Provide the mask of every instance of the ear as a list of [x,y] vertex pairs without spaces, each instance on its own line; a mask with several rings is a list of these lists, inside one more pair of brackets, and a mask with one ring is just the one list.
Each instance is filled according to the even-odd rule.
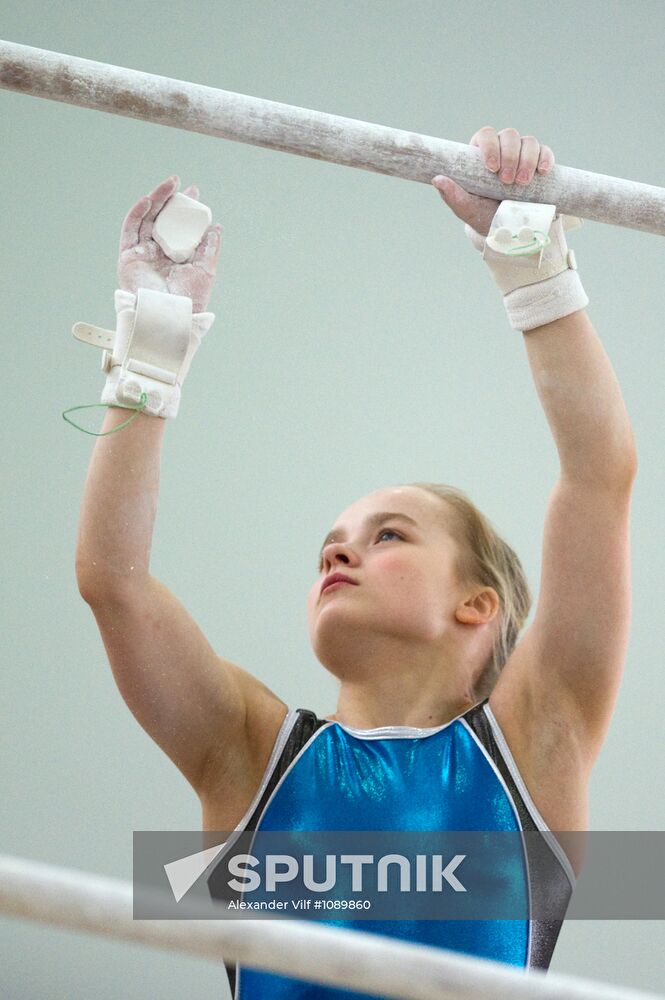
[[458,621],[465,624],[480,625],[489,623],[497,616],[500,610],[500,602],[496,591],[492,588],[484,588],[472,594],[458,605],[455,611],[455,616]]

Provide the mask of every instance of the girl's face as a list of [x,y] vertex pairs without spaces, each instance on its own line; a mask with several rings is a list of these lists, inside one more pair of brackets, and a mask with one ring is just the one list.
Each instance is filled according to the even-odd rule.
[[[377,491],[355,502],[339,518],[323,545],[318,578],[309,592],[307,607],[310,638],[314,651],[322,663],[334,672],[335,647],[346,647],[355,634],[360,644],[371,635],[437,643],[452,625],[456,607],[464,594],[454,570],[459,548],[444,526],[445,506],[442,501],[415,487],[394,487]],[[343,573],[355,582],[334,587],[321,593],[321,584],[333,572]]]

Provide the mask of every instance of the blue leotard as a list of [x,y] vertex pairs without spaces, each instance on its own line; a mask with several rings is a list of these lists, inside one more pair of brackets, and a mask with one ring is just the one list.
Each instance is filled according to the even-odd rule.
[[[534,805],[487,700],[447,724],[433,728],[393,726],[361,731],[317,716],[309,710],[297,709],[286,714],[260,787],[237,831],[305,830],[530,831],[548,847],[529,856],[528,837],[524,841],[524,891],[528,912],[539,912],[536,905],[545,898],[561,919],[488,920],[346,921],[341,925],[501,961],[526,969],[548,967],[575,881],[570,862]],[[233,995],[238,1000],[362,1000],[369,995],[335,989],[247,968],[226,966]],[[220,899],[229,898],[221,864],[206,878],[211,897]]]

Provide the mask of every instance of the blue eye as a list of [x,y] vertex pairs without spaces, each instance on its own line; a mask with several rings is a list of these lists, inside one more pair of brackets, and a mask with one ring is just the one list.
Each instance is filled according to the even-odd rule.
[[[403,540],[403,536],[397,532],[392,529],[382,529],[377,536],[377,541],[382,538],[386,534],[391,534],[398,538]],[[321,572],[323,568],[323,559],[321,559],[317,567],[317,571]]]
[[384,534],[392,534],[399,538],[403,537],[398,533],[392,529],[383,529],[377,537],[377,540],[381,538]]

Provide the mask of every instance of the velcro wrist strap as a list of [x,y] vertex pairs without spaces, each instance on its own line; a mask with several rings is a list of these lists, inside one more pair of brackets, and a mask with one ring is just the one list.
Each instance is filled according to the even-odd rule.
[[124,372],[144,375],[169,385],[175,385],[188,350],[192,326],[192,301],[188,297],[170,294],[139,287],[135,310],[123,308],[118,315],[116,338],[113,350],[112,364],[121,366]]
[[215,317],[211,312],[192,313],[191,298],[140,287],[136,295],[124,290],[115,290],[116,331],[105,330],[88,323],[76,323],[71,331],[79,341],[103,348],[101,369],[108,375],[101,399],[103,404],[137,406],[143,393],[148,397],[143,412],[165,418],[174,418],[178,412],[181,386],[187,374],[193,357]]
[[106,352],[101,366],[109,373],[101,398],[102,403],[134,406],[138,404],[143,393],[148,397],[144,412],[165,418],[174,418],[178,412],[184,362],[188,355],[192,330],[192,303],[190,298],[145,288],[139,288],[136,296],[122,291],[116,293],[117,327],[112,353]]

